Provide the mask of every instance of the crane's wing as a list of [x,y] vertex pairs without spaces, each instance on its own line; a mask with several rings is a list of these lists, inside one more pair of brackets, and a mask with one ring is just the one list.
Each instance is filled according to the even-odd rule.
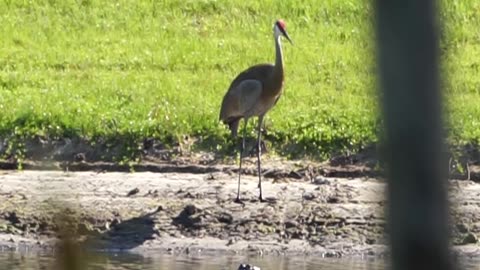
[[223,100],[220,114],[220,118],[223,122],[228,123],[235,119],[241,118],[247,116],[251,116],[246,114],[252,111],[262,92],[263,87],[262,83],[258,80],[252,79],[247,79],[239,82],[231,87],[225,96]]

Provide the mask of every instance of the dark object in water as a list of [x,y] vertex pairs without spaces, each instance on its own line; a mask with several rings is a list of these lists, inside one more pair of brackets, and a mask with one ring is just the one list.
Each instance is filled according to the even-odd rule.
[[261,268],[259,267],[248,264],[240,264],[239,268],[237,269],[240,270],[261,270]]

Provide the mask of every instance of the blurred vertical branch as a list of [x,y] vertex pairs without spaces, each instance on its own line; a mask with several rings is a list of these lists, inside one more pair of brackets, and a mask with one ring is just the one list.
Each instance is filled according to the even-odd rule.
[[[58,239],[55,252],[56,256],[55,265],[54,269],[61,270],[79,270],[86,269],[87,259],[83,245],[79,241],[80,236],[78,233],[78,222],[75,217],[75,214],[67,211],[64,211],[57,213],[54,219],[56,221],[57,237]],[[62,209],[61,207],[57,206],[57,209]]]
[[376,23],[381,95],[385,125],[385,151],[384,156],[388,172],[388,212],[393,269],[429,269],[444,270],[453,268],[448,246],[448,207],[446,185],[446,173],[442,171],[443,154],[441,96],[440,92],[438,58],[437,8],[434,0],[376,0]]

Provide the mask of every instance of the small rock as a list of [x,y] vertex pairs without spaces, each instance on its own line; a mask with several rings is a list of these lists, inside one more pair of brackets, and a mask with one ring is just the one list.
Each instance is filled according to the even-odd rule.
[[463,244],[474,244],[478,242],[478,237],[474,234],[472,233],[468,233],[466,237],[463,240]]
[[193,199],[196,197],[194,195],[189,192],[187,192],[183,197],[184,198],[188,198]]
[[184,209],[183,212],[184,213],[188,216],[194,215],[196,213],[200,211],[200,209],[198,209],[195,205],[189,204],[191,205],[187,205]]
[[330,181],[320,176],[317,176],[312,182],[314,183],[312,184],[321,185],[326,185],[330,184]]
[[291,238],[294,239],[304,240],[306,236],[309,233],[307,232],[303,229],[296,229],[291,232]]
[[158,190],[149,190],[145,196],[159,197],[158,196]]
[[456,226],[459,232],[462,233],[468,233],[470,230],[467,224],[463,223],[459,223],[461,224],[457,224],[457,226]]
[[132,196],[136,194],[140,191],[138,188],[133,188],[135,189],[130,190],[127,194],[126,196],[128,197]]
[[340,257],[340,254],[338,252],[332,251],[328,251],[324,253],[323,252],[323,257],[329,258]]
[[230,238],[227,243],[227,246],[234,245],[232,244],[236,243],[236,239],[234,238]]
[[293,228],[298,226],[298,223],[297,222],[293,220],[290,220],[285,222],[285,227],[288,228]]
[[339,198],[335,197],[330,197],[327,199],[327,203],[333,203],[331,204],[339,203],[340,199],[339,201]]
[[206,177],[206,180],[215,180],[216,178],[214,174],[213,173],[209,173]]
[[314,194],[310,192],[307,192],[309,193],[305,193],[303,196],[303,199],[310,201],[310,200],[314,200],[316,198],[315,194]]
[[233,220],[233,216],[231,214],[227,213],[223,212],[225,213],[221,213],[217,218],[218,221],[224,223],[228,224],[232,224]]
[[270,196],[265,198],[264,197],[265,202],[267,202],[269,204],[277,204],[278,199],[276,197],[272,197]]
[[367,238],[365,242],[366,244],[371,245],[375,244],[376,242],[376,240],[375,239]]
[[304,176],[300,173],[296,171],[291,171],[288,175],[288,177],[296,179],[302,179],[303,177]]

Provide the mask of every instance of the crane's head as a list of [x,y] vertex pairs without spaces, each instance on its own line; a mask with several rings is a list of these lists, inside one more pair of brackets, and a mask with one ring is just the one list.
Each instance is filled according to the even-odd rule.
[[286,23],[281,19],[280,19],[276,21],[274,25],[274,34],[276,38],[281,37],[279,36],[284,36],[289,42],[293,44],[293,43],[288,34],[286,30]]

